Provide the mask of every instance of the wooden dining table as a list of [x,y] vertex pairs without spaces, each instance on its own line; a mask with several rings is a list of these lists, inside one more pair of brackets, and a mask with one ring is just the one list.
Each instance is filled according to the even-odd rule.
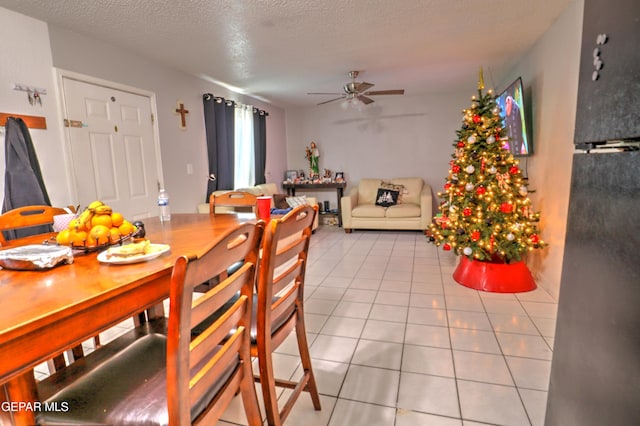
[[[159,218],[144,219],[146,238],[153,243],[169,244],[170,251],[155,259],[144,262],[124,265],[104,264],[98,261],[96,252],[75,255],[73,263],[60,265],[46,270],[25,271],[4,269],[0,270],[0,384],[4,386],[3,410],[10,407],[15,424],[33,424],[33,412],[27,409],[14,411],[15,406],[6,404],[7,401],[26,402],[37,400],[33,367],[143,311],[150,309],[157,315],[162,313],[162,301],[168,298],[171,269],[178,256],[189,254],[202,255],[208,248],[217,243],[224,232],[240,223],[256,220],[250,215],[173,214],[170,222],[160,222]],[[24,243],[41,243],[46,234],[20,241]]]

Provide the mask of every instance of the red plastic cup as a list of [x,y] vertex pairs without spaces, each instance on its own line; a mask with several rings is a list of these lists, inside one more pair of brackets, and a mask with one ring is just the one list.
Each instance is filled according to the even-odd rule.
[[271,200],[271,196],[258,196],[257,199],[258,218],[267,221],[270,219]]

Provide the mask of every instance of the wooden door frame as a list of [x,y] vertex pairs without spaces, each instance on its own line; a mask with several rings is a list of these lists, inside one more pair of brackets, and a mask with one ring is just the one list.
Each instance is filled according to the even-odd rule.
[[[67,114],[67,101],[64,90],[63,79],[69,79],[84,83],[103,87],[121,91],[149,98],[151,112],[154,118],[152,123],[153,139],[154,147],[156,154],[156,171],[160,187],[164,187],[164,181],[161,150],[159,135],[158,118],[156,97],[155,93],[150,91],[75,72],[63,69],[56,68],[56,73],[59,97],[61,115],[62,121],[66,118],[71,119]],[[65,127],[63,123],[61,127],[64,135],[63,144],[65,163],[65,167],[67,171],[67,178],[70,194],[74,200],[78,201],[78,193],[76,185],[76,179],[71,157],[71,142],[70,127]]]

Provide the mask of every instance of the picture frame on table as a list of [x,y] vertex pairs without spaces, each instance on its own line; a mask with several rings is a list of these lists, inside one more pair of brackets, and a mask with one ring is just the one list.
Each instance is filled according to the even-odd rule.
[[296,170],[287,170],[285,173],[285,181],[294,181],[297,177],[298,179],[298,171]]
[[339,183],[344,181],[344,172],[336,172],[335,174],[334,181]]

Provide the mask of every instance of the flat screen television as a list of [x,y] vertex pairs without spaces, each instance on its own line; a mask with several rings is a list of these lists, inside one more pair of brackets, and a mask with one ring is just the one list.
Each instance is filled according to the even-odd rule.
[[496,99],[497,103],[500,108],[500,114],[503,119],[503,123],[507,138],[504,142],[503,148],[507,149],[515,156],[527,156],[532,154],[532,147],[530,133],[528,130],[528,115],[527,106],[524,101],[522,78],[519,77],[509,85]]

